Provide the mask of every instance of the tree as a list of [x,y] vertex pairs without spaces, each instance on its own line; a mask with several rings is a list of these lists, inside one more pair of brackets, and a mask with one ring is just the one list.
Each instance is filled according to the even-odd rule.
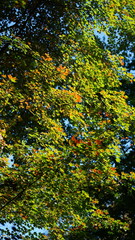
[[[33,1],[6,1],[7,5],[1,3],[2,14],[1,43],[1,118],[0,122],[1,126],[0,140],[1,148],[1,200],[1,225],[10,222],[14,224],[14,239],[16,234],[19,239],[39,239],[39,237],[29,231],[34,227],[48,228],[50,239],[129,239],[134,236],[134,205],[130,204],[134,199],[134,183],[135,179],[134,166],[134,159],[125,163],[125,159],[132,155],[134,145],[130,146],[132,151],[126,150],[127,144],[134,144],[134,126],[135,114],[133,102],[133,96],[128,98],[128,90],[134,83],[134,76],[125,69],[123,62],[122,53],[128,62],[126,39],[133,45],[134,27],[134,2],[129,0],[125,8],[125,1],[103,1]],[[108,43],[101,39],[96,31],[108,36]],[[5,230],[8,238],[13,237],[9,230]],[[45,239],[44,235],[40,235],[40,239]],[[117,38],[117,49],[115,44]],[[124,85],[127,89],[122,89]]]

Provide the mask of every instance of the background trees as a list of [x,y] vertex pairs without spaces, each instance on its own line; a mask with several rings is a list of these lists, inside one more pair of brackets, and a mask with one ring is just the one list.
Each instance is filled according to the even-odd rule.
[[[132,63],[135,30],[134,19],[134,1],[106,1],[9,1],[1,4],[1,67],[1,136],[0,140],[1,148],[1,223],[10,222],[14,224],[14,235],[21,239],[39,239],[37,235],[30,233],[32,226],[48,228],[50,239],[129,239],[134,236],[134,180],[134,117],[135,119],[133,90],[134,84],[134,77],[132,73],[127,71]],[[40,240],[46,237],[40,234]],[[9,229],[6,233],[10,239]]]

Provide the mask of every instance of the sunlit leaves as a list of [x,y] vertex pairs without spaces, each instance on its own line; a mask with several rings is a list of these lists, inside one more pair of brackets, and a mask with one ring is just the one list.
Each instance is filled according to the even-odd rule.
[[[2,29],[7,29],[9,19],[17,24],[6,32],[8,36],[1,36],[2,62],[0,76],[1,118],[0,123],[1,131],[0,136],[1,166],[1,216],[4,222],[11,221],[19,225],[19,230],[25,234],[28,230],[24,226],[35,226],[49,229],[52,239],[67,239],[69,234],[81,234],[82,240],[89,232],[92,239],[101,238],[104,230],[104,236],[115,238],[128,231],[131,225],[131,211],[128,212],[127,208],[121,209],[124,199],[128,202],[125,191],[133,196],[135,178],[133,169],[126,172],[121,162],[124,152],[122,140],[134,133],[133,123],[135,119],[135,111],[126,93],[121,88],[123,80],[134,85],[134,76],[125,69],[125,58],[121,57],[122,52],[115,54],[118,49],[114,43],[115,39],[114,35],[124,34],[123,29],[129,32],[134,31],[134,25],[131,20],[134,20],[134,10],[133,1],[117,1],[111,0],[107,2],[106,1],[57,1],[45,3],[39,1],[33,5],[31,1],[12,1],[11,13],[16,12],[15,20],[11,19],[11,14],[7,11],[7,19]],[[108,36],[108,43],[100,40],[97,36],[98,31]],[[133,144],[129,138],[128,144]],[[4,7],[2,12],[6,11]],[[24,27],[22,32],[22,23]],[[26,6],[26,14],[24,10]]]

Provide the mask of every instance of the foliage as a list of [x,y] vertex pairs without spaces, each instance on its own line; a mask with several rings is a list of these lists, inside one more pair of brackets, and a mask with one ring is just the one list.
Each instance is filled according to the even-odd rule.
[[[132,55],[135,32],[135,8],[134,1],[95,0],[91,1],[64,1],[60,0],[50,1],[37,0],[33,1],[29,0],[25,1],[7,1],[1,4],[1,40],[0,97],[1,101],[0,138],[0,148],[1,152],[0,167],[1,171],[0,198],[1,209],[0,214],[2,226],[7,222],[14,224],[12,233],[9,229],[1,230],[3,239],[53,239],[112,239],[133,239],[135,221],[133,204],[135,196],[134,147],[135,116],[134,97],[131,90],[134,85],[134,75],[126,70],[130,57],[128,53]],[[44,228],[49,230],[49,237],[30,232],[35,227]],[[100,34],[107,37],[105,42]]]

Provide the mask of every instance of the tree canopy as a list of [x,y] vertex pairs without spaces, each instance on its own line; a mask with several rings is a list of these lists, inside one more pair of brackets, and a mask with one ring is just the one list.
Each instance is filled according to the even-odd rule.
[[[134,151],[135,119],[134,72],[135,16],[135,0],[92,0],[77,0],[73,1],[55,0],[7,0],[0,3],[1,15],[0,20],[1,24],[0,35],[0,102],[0,173],[1,180],[0,187],[0,222],[2,227],[7,223],[13,224],[12,230],[1,227],[1,239],[47,239],[70,240],[74,239],[81,240],[95,239],[108,240],[131,240],[135,235],[135,170]],[[48,230],[48,236],[30,231],[35,227],[43,228]]]

